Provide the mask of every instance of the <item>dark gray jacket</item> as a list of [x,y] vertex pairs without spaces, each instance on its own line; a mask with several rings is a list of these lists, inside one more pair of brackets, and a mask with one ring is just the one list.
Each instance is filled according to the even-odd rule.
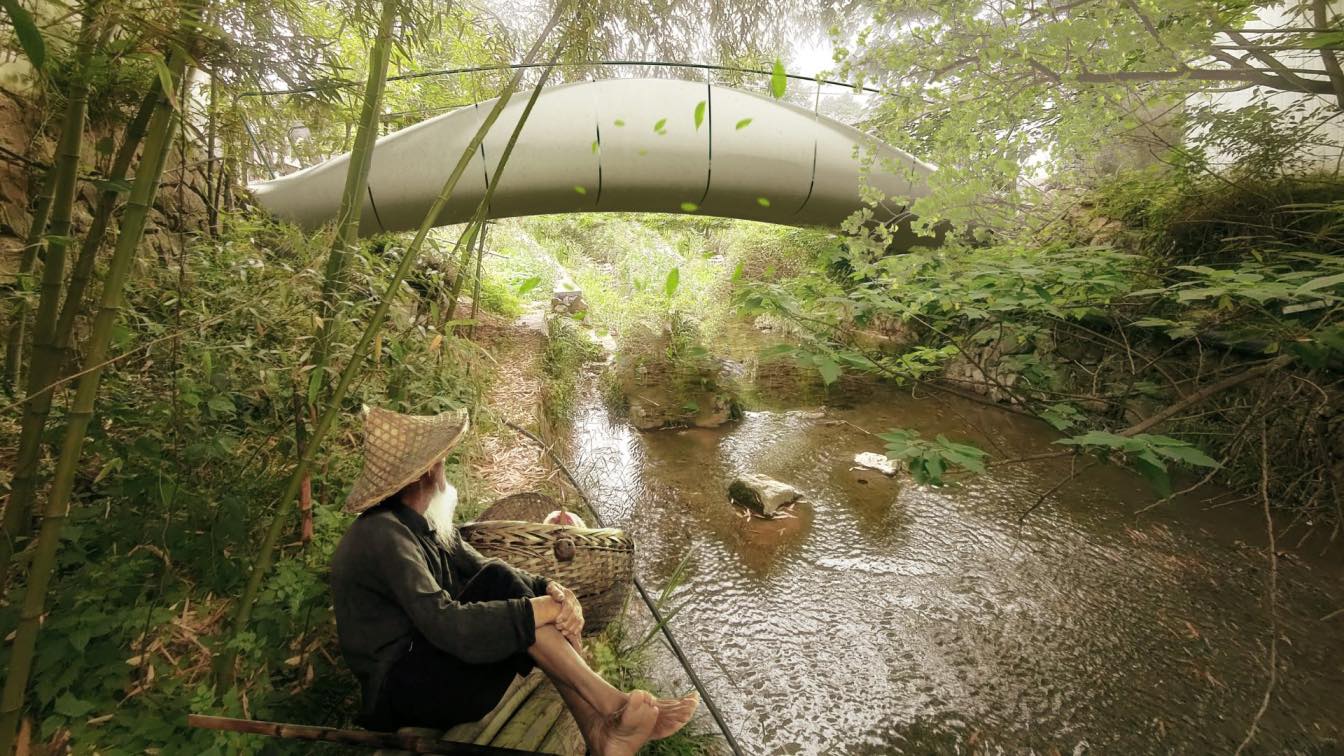
[[[393,499],[368,510],[355,520],[338,545],[332,560],[331,585],[339,643],[345,659],[361,684],[365,716],[371,713],[389,669],[408,650],[416,633],[448,654],[472,664],[489,664],[526,651],[535,641],[534,619],[530,602],[524,598],[461,604],[455,600],[466,583],[489,561],[463,540],[454,528],[449,534],[438,534],[423,516]],[[546,579],[519,571],[537,595],[545,595]]]

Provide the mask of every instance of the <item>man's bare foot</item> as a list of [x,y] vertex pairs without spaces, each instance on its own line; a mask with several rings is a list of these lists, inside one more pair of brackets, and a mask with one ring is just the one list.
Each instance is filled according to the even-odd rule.
[[595,729],[594,737],[589,740],[595,756],[634,756],[643,745],[649,741],[658,717],[658,709],[654,703],[654,697],[645,691],[635,690],[630,693],[626,704],[621,710],[603,719]]
[[658,711],[658,717],[650,738],[654,740],[666,738],[678,731],[690,721],[699,704],[698,693],[693,691],[684,697],[675,699],[655,699],[655,705]]

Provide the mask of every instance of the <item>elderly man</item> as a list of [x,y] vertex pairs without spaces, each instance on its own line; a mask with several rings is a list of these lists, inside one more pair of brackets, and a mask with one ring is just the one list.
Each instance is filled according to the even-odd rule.
[[451,522],[457,496],[444,477],[443,459],[467,432],[466,415],[411,416],[373,408],[366,416],[364,469],[345,502],[347,511],[359,514],[334,553],[331,580],[339,640],[344,657],[359,680],[363,703],[360,720],[376,730],[413,726],[444,728],[480,718],[497,704],[514,678],[539,666],[554,683],[578,723],[591,753],[601,756],[629,756],[650,740],[665,737],[685,726],[699,702],[695,696],[663,701],[643,691],[620,692],[590,669],[581,655],[582,608],[572,591],[552,581],[485,558],[462,540]]

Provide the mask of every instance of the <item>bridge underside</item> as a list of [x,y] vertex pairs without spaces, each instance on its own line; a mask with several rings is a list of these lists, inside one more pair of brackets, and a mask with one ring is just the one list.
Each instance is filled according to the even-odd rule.
[[[576,83],[543,90],[504,171],[489,207],[489,218],[577,212],[686,212],[791,225],[836,225],[861,205],[860,189],[865,183],[893,199],[894,208],[926,193],[930,165],[846,125],[792,105],[736,89],[680,80],[632,79]],[[380,139],[375,147],[360,228],[361,235],[416,229],[494,101],[488,101],[438,116]],[[258,203],[276,215],[312,229],[331,221],[338,211],[349,158],[347,154],[297,173],[251,186]],[[526,98],[519,96],[508,104],[478,150],[437,224],[465,223],[479,205],[498,160],[522,112]]]

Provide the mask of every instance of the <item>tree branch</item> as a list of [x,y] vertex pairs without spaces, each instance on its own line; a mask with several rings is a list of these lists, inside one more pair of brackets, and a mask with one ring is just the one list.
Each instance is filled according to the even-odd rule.
[[[1340,108],[1344,110],[1344,69],[1342,69],[1335,51],[1329,49],[1321,48],[1320,53],[1323,65],[1328,75],[1335,97]],[[1325,28],[1329,22],[1325,0],[1314,0],[1313,6],[1314,22],[1317,27]]]

